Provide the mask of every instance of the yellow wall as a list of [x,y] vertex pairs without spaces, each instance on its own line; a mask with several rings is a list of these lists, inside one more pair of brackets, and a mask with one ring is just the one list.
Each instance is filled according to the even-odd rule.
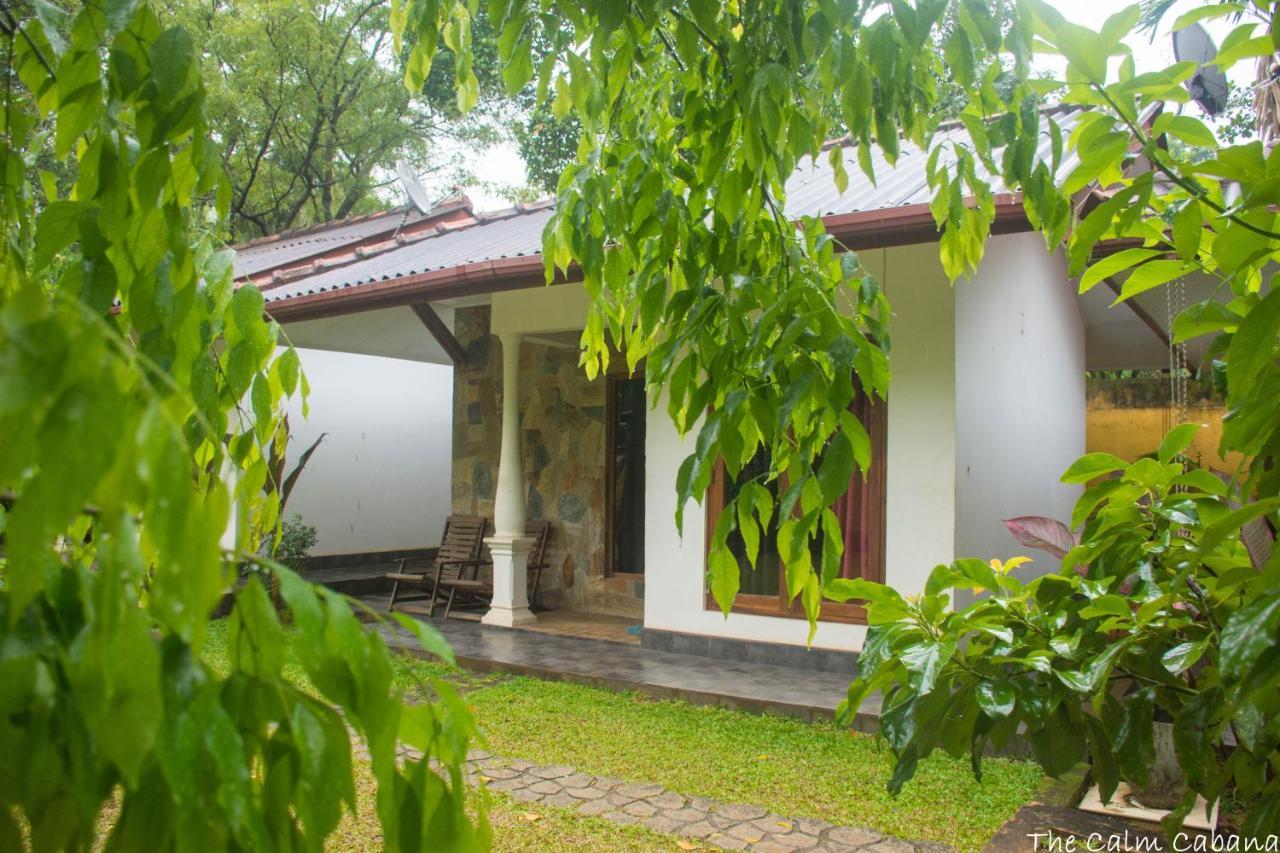
[[[1130,461],[1156,450],[1163,436],[1167,411],[1164,407],[1134,408],[1091,407],[1087,410],[1086,431],[1086,444],[1088,452],[1109,452]],[[1232,471],[1239,463],[1240,455],[1232,452],[1225,461],[1218,453],[1217,449],[1221,438],[1224,409],[1220,407],[1204,407],[1189,410],[1188,421],[1203,425],[1188,453],[1192,459],[1221,471]]]

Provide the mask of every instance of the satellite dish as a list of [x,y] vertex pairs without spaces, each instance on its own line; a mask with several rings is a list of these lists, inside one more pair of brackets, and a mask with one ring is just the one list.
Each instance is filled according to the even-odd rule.
[[1223,112],[1227,104],[1228,88],[1227,78],[1221,68],[1210,64],[1217,58],[1217,49],[1208,33],[1201,25],[1194,23],[1173,34],[1173,47],[1177,61],[1195,61],[1199,67],[1187,86],[1190,95],[1209,116],[1216,116]]
[[396,164],[396,168],[399,180],[411,203],[419,212],[424,214],[428,212],[432,206],[426,190],[422,185],[414,172],[407,162],[399,159]]

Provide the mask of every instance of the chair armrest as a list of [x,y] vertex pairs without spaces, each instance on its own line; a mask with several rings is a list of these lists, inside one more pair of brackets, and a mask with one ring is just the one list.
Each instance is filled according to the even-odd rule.
[[436,565],[441,566],[479,566],[488,565],[492,562],[486,559],[479,558],[475,559],[455,560],[449,560],[437,561]]

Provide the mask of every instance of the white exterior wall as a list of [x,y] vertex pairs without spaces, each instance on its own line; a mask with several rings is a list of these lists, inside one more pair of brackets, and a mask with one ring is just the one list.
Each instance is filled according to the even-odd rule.
[[[894,312],[890,325],[892,379],[889,397],[886,473],[886,581],[907,594],[919,591],[933,565],[952,560],[955,537],[955,320],[953,293],[938,263],[936,246],[919,246],[862,253],[863,262],[886,287]],[[704,607],[705,513],[695,502],[686,507],[684,537],[679,539],[674,533],[675,479],[679,464],[695,445],[696,430],[681,440],[665,413],[665,401],[661,401],[648,420],[646,453],[646,581],[645,624],[646,628],[803,645],[809,632],[806,620],[733,613],[727,619],[719,612]],[[814,639],[814,646],[859,651],[865,636],[865,627],[838,623],[821,623]]]
[[1005,559],[1021,552],[1035,558],[1037,574],[1051,568],[1051,557],[1018,546],[1000,520],[1023,515],[1043,515],[1067,521],[1081,488],[1059,483],[1060,474],[1085,450],[1085,335],[1076,294],[1060,255],[1049,255],[1039,234],[998,236],[990,241],[984,261],[972,280],[957,283],[956,332],[957,556]]
[[285,510],[288,519],[296,513],[318,530],[318,541],[312,555],[360,553],[437,545],[451,502],[452,367],[392,358],[298,348],[302,366],[310,384],[309,417],[304,419],[298,401],[290,403],[289,418],[293,436],[287,470],[291,470],[298,456],[322,433],[328,433],[302,474]]

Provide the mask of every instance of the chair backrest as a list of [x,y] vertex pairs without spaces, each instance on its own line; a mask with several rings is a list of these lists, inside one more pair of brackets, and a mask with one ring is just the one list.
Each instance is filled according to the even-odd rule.
[[552,526],[551,521],[526,522],[526,535],[533,537],[535,540],[531,548],[528,559],[528,566],[533,567],[544,565],[546,557],[546,552]]
[[458,577],[461,568],[456,565],[446,565],[454,561],[473,561],[478,559],[488,521],[482,517],[466,515],[452,515],[447,518],[444,534],[436,556],[436,565],[445,564],[443,576]]

